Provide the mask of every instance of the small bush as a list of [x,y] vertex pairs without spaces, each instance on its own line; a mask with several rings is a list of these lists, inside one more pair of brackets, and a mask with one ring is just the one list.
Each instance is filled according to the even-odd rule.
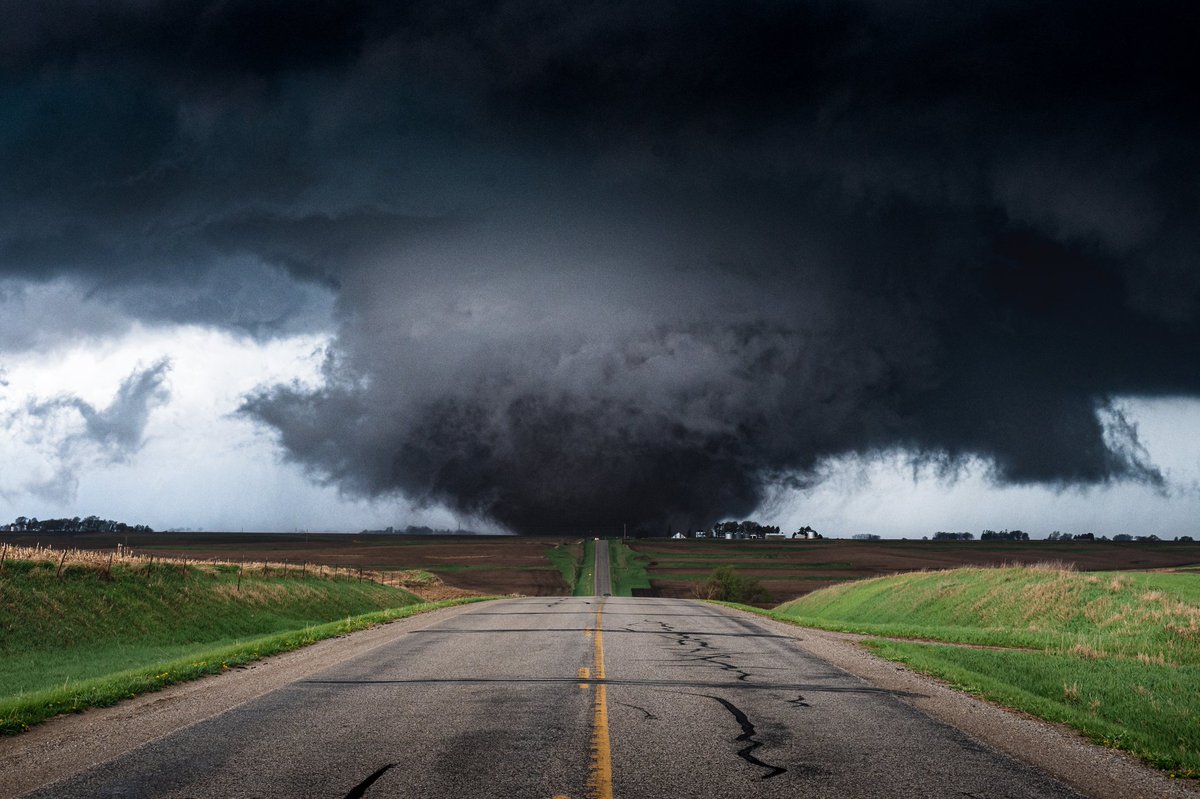
[[739,574],[730,566],[715,568],[707,580],[695,584],[694,592],[698,598],[747,604],[765,603],[771,601],[767,591],[757,579]]

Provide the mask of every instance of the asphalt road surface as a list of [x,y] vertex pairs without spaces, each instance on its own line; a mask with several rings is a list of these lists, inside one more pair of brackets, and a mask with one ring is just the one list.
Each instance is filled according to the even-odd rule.
[[600,597],[607,596],[612,591],[609,561],[609,542],[605,540],[596,540],[595,545],[594,586],[593,595]]
[[537,797],[738,797],[1075,797],[1068,787],[914,710],[898,698],[829,665],[759,621],[690,600],[584,597],[517,599],[482,603],[454,617],[398,636],[373,650],[157,740],[32,794],[41,797]]

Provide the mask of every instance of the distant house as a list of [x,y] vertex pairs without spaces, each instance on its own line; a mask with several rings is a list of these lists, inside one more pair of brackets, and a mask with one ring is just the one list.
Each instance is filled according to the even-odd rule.
[[772,532],[764,534],[767,540],[786,540],[787,536],[781,532],[777,533]]
[[671,537],[671,539],[676,540],[682,540],[688,538],[681,532],[675,532]]

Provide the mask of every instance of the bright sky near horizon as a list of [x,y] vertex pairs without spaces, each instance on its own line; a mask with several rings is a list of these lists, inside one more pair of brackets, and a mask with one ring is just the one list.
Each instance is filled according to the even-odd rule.
[[[0,519],[94,515],[149,524],[157,529],[355,531],[413,524],[452,529],[465,521],[444,508],[415,508],[399,497],[369,499],[347,496],[309,476],[299,464],[288,461],[271,432],[238,412],[245,396],[259,386],[292,381],[316,387],[329,335],[304,334],[265,341],[195,325],[132,325],[116,336],[63,340],[47,351],[31,351],[6,359],[0,398],[0,448],[8,455],[0,464]],[[1057,529],[1074,532],[1155,534],[1165,537],[1200,534],[1200,452],[1192,444],[1200,434],[1200,400],[1125,400],[1151,461],[1168,475],[1165,488],[1127,484],[1057,490],[1037,486],[1003,487],[988,480],[986,464],[977,461],[959,475],[939,476],[929,468],[913,467],[901,453],[869,459],[841,458],[827,463],[824,480],[807,491],[779,489],[754,517],[789,528],[809,524],[836,536],[868,531],[890,537],[917,537],[941,530],[1023,529],[1037,538]],[[127,451],[112,452],[86,436],[86,421],[75,405],[60,406],[48,415],[29,410],[70,395],[99,410],[112,405],[127,378],[165,361],[161,397],[151,401],[142,440]],[[472,521],[477,529],[495,529],[480,520]]]

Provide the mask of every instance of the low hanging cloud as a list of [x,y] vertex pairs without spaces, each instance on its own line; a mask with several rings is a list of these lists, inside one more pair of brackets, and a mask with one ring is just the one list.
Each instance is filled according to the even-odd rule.
[[1124,480],[1163,485],[1115,398],[1200,395],[1200,286],[1196,141],[1200,119],[1190,83],[1195,12],[1165,1],[1127,9],[1083,3],[984,2],[931,14],[921,5],[872,2],[605,3],[581,9],[536,0],[389,4],[366,1],[290,8],[282,27],[273,7],[244,2],[57,4],[16,13],[0,39],[0,85],[10,123],[0,131],[0,275],[30,284],[70,281],[139,319],[207,324],[267,337],[305,329],[332,333],[323,387],[266,386],[245,400],[243,413],[276,431],[284,452],[318,479],[363,496],[398,494],[529,532],[635,523],[654,529],[752,512],[777,486],[809,486],[831,459],[900,452],[945,474],[981,458],[999,483],[1089,486]]
[[123,380],[111,402],[100,409],[75,395],[65,395],[46,400],[28,402],[23,407],[4,416],[3,423],[10,450],[10,464],[20,467],[4,479],[0,491],[6,494],[28,491],[52,501],[67,502],[74,497],[80,474],[88,469],[131,461],[144,445],[146,428],[152,411],[166,403],[170,395],[165,383],[171,363],[163,359],[143,369],[136,370]]

